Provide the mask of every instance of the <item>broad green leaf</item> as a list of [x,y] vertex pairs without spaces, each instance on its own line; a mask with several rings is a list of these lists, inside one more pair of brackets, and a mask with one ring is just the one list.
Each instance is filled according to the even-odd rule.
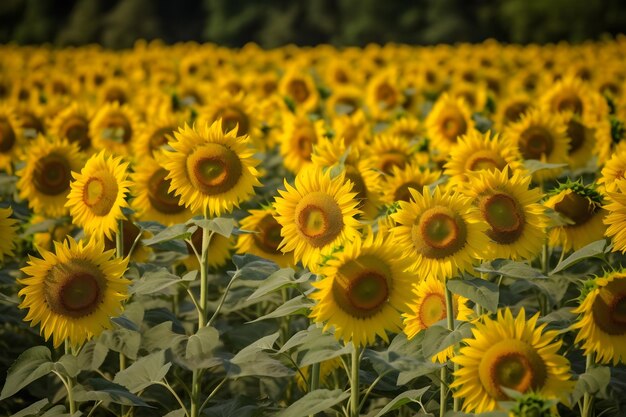
[[525,169],[531,174],[541,170],[560,168],[566,167],[568,164],[558,163],[546,163],[538,160],[530,159],[524,161]]
[[295,277],[295,271],[290,268],[283,268],[273,273],[263,281],[261,285],[257,288],[255,292],[248,297],[248,300],[255,300],[277,290],[286,286],[302,283],[308,281],[311,275],[310,273],[304,274],[296,280]]
[[81,370],[79,361],[77,357],[71,354],[64,354],[54,365],[54,369],[61,374],[73,378],[79,374]]
[[246,280],[258,280],[256,281],[264,280],[279,269],[278,265],[276,263],[254,255],[248,254],[244,255],[235,255],[231,258],[237,269],[237,271],[228,271],[232,275],[237,273],[241,279]]
[[160,351],[141,358],[125,369],[117,373],[114,379],[115,383],[125,386],[131,393],[136,393],[155,383],[162,381],[172,364],[170,363],[165,363],[165,351]]
[[399,385],[404,385],[413,380],[417,378],[422,376],[427,375],[439,369],[445,365],[431,362],[424,362],[413,367],[413,369],[402,371],[398,374],[397,383]]
[[51,359],[51,352],[46,346],[37,346],[27,350],[21,354],[8,370],[5,384],[0,394],[0,400],[10,397],[34,381],[48,374],[54,369],[54,365]]
[[442,326],[434,325],[424,330],[424,338],[422,344],[422,349],[426,357],[431,357],[453,345],[458,343],[465,338],[471,337],[471,324],[467,323],[462,323],[459,325],[457,321],[457,326],[453,332]]
[[332,390],[320,389],[308,393],[288,407],[288,408],[277,414],[277,417],[301,417],[318,413],[331,408],[349,398],[350,393],[339,389]]
[[38,415],[41,410],[47,405],[49,404],[49,400],[45,398],[41,400],[34,403],[27,407],[12,415],[12,417],[27,417],[33,415]]
[[214,349],[221,345],[219,337],[219,332],[214,327],[206,326],[199,329],[197,333],[189,337],[186,348],[185,357],[188,361],[195,360],[200,360],[204,358],[210,358],[213,354]]
[[77,357],[79,366],[81,370],[94,370],[99,369],[102,364],[106,358],[108,353],[108,349],[105,345],[98,343],[92,340],[85,345]]
[[582,398],[585,393],[596,394],[604,391],[609,385],[611,377],[611,372],[609,367],[603,366],[595,366],[579,376],[572,394],[572,403],[575,404]]
[[118,316],[120,317],[115,317],[110,320],[114,322],[114,323],[121,327],[135,332],[139,331],[139,327],[131,320],[127,317],[123,316]]
[[141,337],[140,333],[123,328],[105,330],[98,338],[98,342],[102,344],[109,349],[123,354],[132,360],[136,360],[141,341]]
[[193,233],[196,229],[196,227],[190,227],[185,224],[177,224],[166,228],[152,237],[147,239],[143,239],[142,243],[147,246],[152,246],[173,240],[182,240],[190,238]]
[[456,279],[448,280],[447,287],[452,293],[465,297],[478,304],[486,308],[491,312],[495,312],[497,309],[499,298],[499,290],[497,284],[478,278],[466,278],[464,279]]
[[476,271],[486,273],[493,273],[516,279],[547,278],[540,270],[539,270],[530,266],[526,263],[507,260],[498,260],[487,263],[483,263],[480,267],[475,268]]
[[319,327],[312,325],[306,330],[301,331],[297,333],[284,344],[279,351],[279,353],[284,353],[294,348],[299,357],[298,364],[302,367],[317,363],[337,357],[341,355],[350,353],[353,348],[349,345],[345,346],[339,343],[333,335],[323,332]]
[[143,348],[147,351],[151,353],[158,350],[164,350],[179,344],[188,338],[184,335],[176,333],[172,330],[172,321],[168,321],[159,324],[146,330],[143,334],[141,343]]
[[181,408],[170,412],[163,416],[164,417],[185,417],[186,415],[186,410],[185,410]]
[[96,401],[102,401],[106,403],[112,402],[118,404],[130,406],[152,407],[140,398],[130,392],[123,386],[102,378],[91,378],[84,382],[84,386],[74,386],[74,397],[77,402]]
[[555,274],[572,266],[583,260],[590,258],[602,258],[607,251],[607,239],[603,239],[591,243],[576,251],[558,264],[550,273],[550,275]]
[[202,413],[205,417],[257,417],[274,414],[268,414],[265,409],[267,406],[257,399],[253,399],[239,395],[238,395],[231,399],[219,401],[218,404],[205,408]]
[[227,372],[230,377],[237,378],[245,376],[255,376],[284,377],[294,375],[294,371],[290,369],[277,360],[271,357],[267,352],[268,350],[275,352],[274,345],[279,336],[279,332],[275,332],[256,341],[242,349],[239,353],[232,358],[227,365]]
[[221,235],[225,237],[230,237],[232,233],[235,226],[235,220],[231,218],[218,217],[213,219],[205,219],[193,220],[189,222],[198,226],[202,228]]
[[419,389],[406,391],[400,394],[393,399],[381,410],[374,417],[379,417],[384,415],[391,411],[395,410],[408,403],[413,402],[421,402],[421,398],[424,393],[427,392],[430,387],[427,387]]
[[143,274],[139,280],[134,281],[128,291],[132,294],[145,295],[157,293],[162,293],[165,288],[184,282],[180,277],[171,273],[165,268],[160,268],[154,271],[148,271]]
[[282,317],[299,314],[305,314],[314,304],[314,302],[307,298],[301,295],[295,297],[283,304],[279,306],[272,312],[256,319],[250,322],[255,322],[272,318]]

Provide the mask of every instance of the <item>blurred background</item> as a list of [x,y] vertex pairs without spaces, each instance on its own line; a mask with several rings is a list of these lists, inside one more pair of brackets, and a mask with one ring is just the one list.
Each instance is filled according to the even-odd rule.
[[419,44],[478,42],[488,38],[517,43],[578,42],[614,35],[626,30],[626,2],[622,0],[404,0],[397,1],[363,0],[323,0],[307,1],[279,0],[62,0],[0,0],[0,43],[36,44],[47,43],[63,46],[97,43],[110,48],[128,48],[138,39],[162,39],[168,43],[183,41],[215,42],[226,46],[237,47],[251,41],[269,49],[290,43],[299,45],[332,44],[340,46],[393,42]]

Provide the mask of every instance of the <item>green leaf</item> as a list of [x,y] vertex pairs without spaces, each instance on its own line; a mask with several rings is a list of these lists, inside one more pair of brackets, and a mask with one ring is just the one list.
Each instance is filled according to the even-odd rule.
[[231,359],[227,365],[227,372],[229,377],[238,378],[245,376],[285,377],[294,375],[294,371],[286,367],[280,362],[269,355],[267,351],[275,352],[274,345],[279,336],[279,332],[275,332],[256,341],[244,348]]
[[477,278],[466,278],[464,279],[456,279],[448,280],[447,287],[452,293],[465,297],[478,304],[486,308],[492,312],[496,312],[499,300],[499,288],[495,283]]
[[185,410],[181,408],[181,409],[174,410],[170,412],[163,416],[164,417],[185,417],[186,415],[186,410]]
[[73,378],[79,374],[81,370],[78,358],[71,354],[64,354],[54,365],[54,369],[61,374]]
[[12,415],[12,417],[27,417],[33,415],[39,415],[39,412],[50,402],[45,398],[41,400],[34,403],[27,407]]
[[203,359],[212,357],[215,349],[221,345],[219,337],[219,332],[214,327],[206,326],[199,329],[197,333],[189,337],[186,347],[185,358],[189,361],[199,361]]
[[236,272],[229,271],[230,274],[238,273],[240,278],[244,280],[255,280],[260,281],[265,279],[279,269],[278,265],[276,263],[254,255],[248,254],[244,255],[233,255],[232,260],[237,268]]
[[123,354],[132,360],[136,360],[141,341],[141,335],[137,332],[122,328],[107,330],[101,333],[101,334],[98,338],[98,343],[100,343],[109,349]]
[[308,333],[296,351],[300,357],[298,362],[300,367],[308,366],[309,365],[338,357],[345,354],[349,354],[353,348],[349,345],[343,345],[339,343],[333,335],[323,332],[322,329],[312,325],[306,332]]
[[165,351],[160,351],[141,358],[125,369],[117,373],[114,379],[115,383],[125,386],[131,393],[136,393],[155,383],[162,381],[172,364],[171,363],[165,363]]
[[91,378],[84,382],[84,386],[74,386],[74,399],[79,402],[94,401],[102,401],[106,403],[111,402],[118,404],[130,406],[152,407],[135,395],[131,393],[123,386],[102,378]]
[[427,375],[439,369],[445,365],[431,362],[424,362],[413,367],[413,369],[402,371],[398,374],[397,383],[399,385],[404,385],[413,380],[417,378],[422,376]]
[[424,338],[422,344],[422,349],[426,357],[431,357],[453,345],[458,343],[465,338],[471,337],[471,329],[472,327],[470,323],[460,323],[453,332],[442,326],[434,325],[424,330]]
[[177,224],[166,228],[152,237],[147,239],[142,240],[143,244],[148,246],[152,246],[173,240],[182,240],[190,238],[193,233],[196,229],[196,227],[190,227],[185,224]]
[[7,373],[7,378],[4,386],[0,394],[0,400],[5,399],[13,395],[34,381],[48,374],[54,369],[54,365],[51,360],[51,352],[46,346],[37,346],[27,350],[21,354],[9,369]]
[[109,350],[105,345],[98,343],[94,341],[89,341],[83,348],[77,357],[79,366],[81,370],[95,370],[100,368],[107,356]]
[[516,279],[546,278],[546,276],[539,270],[530,266],[526,263],[507,260],[498,260],[487,263],[483,263],[480,267],[475,268],[476,271],[486,273],[493,273]]
[[143,348],[147,351],[151,353],[158,350],[164,350],[175,346],[187,339],[186,336],[172,331],[172,327],[173,323],[170,321],[166,321],[146,330],[143,334],[141,343]]
[[427,387],[419,389],[406,391],[400,394],[393,399],[381,410],[374,417],[379,417],[384,415],[391,411],[395,410],[408,403],[413,402],[421,402],[421,398],[424,393],[427,392],[430,387]]
[[607,239],[603,239],[591,243],[576,251],[558,264],[549,274],[552,275],[564,270],[583,260],[590,258],[602,258],[608,250]]
[[303,274],[302,276],[295,280],[295,271],[290,268],[282,268],[268,276],[255,291],[255,292],[248,297],[248,300],[255,300],[277,290],[286,286],[302,283],[308,281],[311,275],[310,273]]
[[537,160],[530,159],[523,162],[527,171],[529,171],[529,174],[532,174],[538,171],[543,170],[549,169],[562,168],[567,166],[567,164],[559,163],[547,163]]
[[308,393],[288,407],[288,408],[277,414],[277,417],[300,417],[317,413],[324,411],[340,403],[349,398],[350,393],[339,389],[332,390],[320,389]]
[[604,391],[609,385],[611,377],[611,372],[609,367],[603,366],[595,366],[579,376],[572,394],[572,403],[577,403],[582,398],[585,393],[592,394],[596,394]]
[[188,223],[194,224],[202,228],[221,235],[228,238],[232,235],[233,230],[235,226],[235,220],[231,218],[218,217],[213,219],[207,219],[193,220]]
[[251,323],[272,318],[284,317],[299,314],[306,314],[309,308],[311,308],[315,303],[303,295],[298,296],[293,298],[285,303],[280,305],[272,312],[251,321]]
[[132,294],[145,295],[158,293],[162,293],[165,288],[184,282],[181,278],[171,273],[165,268],[162,267],[154,271],[148,271],[143,274],[139,280],[134,281],[128,291]]

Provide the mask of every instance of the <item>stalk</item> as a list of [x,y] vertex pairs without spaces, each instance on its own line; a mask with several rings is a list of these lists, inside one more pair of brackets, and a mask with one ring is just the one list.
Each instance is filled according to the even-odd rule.
[[350,412],[350,417],[359,417],[359,381],[360,349],[355,345],[352,353],[351,376],[350,382],[351,384]]
[[[116,234],[116,256],[121,259],[124,258],[124,252],[123,229],[124,229],[123,224],[123,220],[118,220],[118,230]],[[121,351],[119,354],[119,370],[122,371],[126,368],[126,357]],[[121,416],[125,415],[127,411],[126,406],[122,405],[120,406],[121,412]]]
[[[451,292],[446,285],[445,288],[446,310],[447,326],[450,331],[454,331],[454,316],[453,301],[453,297]],[[460,402],[459,398],[453,398],[453,411],[458,412],[460,409]],[[453,365],[455,373],[459,366],[456,363]],[[447,372],[447,366],[444,366],[442,369],[446,370],[446,374]],[[457,351],[457,346],[454,346],[454,350]],[[447,374],[446,378],[447,380]]]
[[[586,392],[583,397],[583,406],[582,410],[581,417],[592,417],[593,413],[593,406],[594,398],[592,394]],[[594,353],[589,353],[586,357],[586,371],[589,371],[594,365]]]

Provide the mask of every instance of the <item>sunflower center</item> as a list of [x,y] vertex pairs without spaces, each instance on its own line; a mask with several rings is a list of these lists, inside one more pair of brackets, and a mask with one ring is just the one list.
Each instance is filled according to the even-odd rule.
[[62,136],[66,137],[70,142],[74,143],[78,143],[81,150],[88,148],[90,144],[90,139],[88,133],[89,128],[88,126],[88,122],[85,118],[78,116],[74,116],[67,119],[63,125],[61,132]]
[[504,400],[508,398],[501,387],[512,389],[524,393],[529,390],[535,390],[542,387],[547,377],[547,370],[544,361],[533,347],[522,341],[509,339],[500,341],[488,349],[483,356],[479,366],[479,375],[481,383],[490,396],[499,400]]
[[425,329],[447,317],[445,299],[443,295],[438,293],[429,293],[423,299],[418,314],[423,328]]
[[504,117],[506,122],[516,122],[520,120],[523,114],[527,111],[529,107],[529,103],[519,101],[521,102],[516,102],[512,103],[508,106],[506,108],[504,112]]
[[217,118],[222,118],[222,129],[224,134],[234,129],[238,126],[237,136],[242,136],[248,134],[250,122],[248,116],[243,112],[239,109],[234,107],[228,107],[218,112],[216,119]]
[[582,196],[574,192],[566,194],[560,202],[556,203],[554,209],[560,214],[573,221],[574,225],[568,225],[565,227],[579,226],[585,223],[591,219],[595,213],[598,205],[588,198]]
[[299,156],[304,160],[311,160],[311,156],[313,151],[313,145],[317,142],[316,137],[316,133],[312,128],[306,127],[302,127],[297,129],[294,135],[295,148]]
[[570,119],[567,128],[567,134],[570,139],[570,144],[569,155],[575,152],[581,148],[585,141],[585,136],[586,131],[585,126],[578,121],[574,119]]
[[626,281],[625,279],[611,281],[605,286],[601,288],[592,306],[592,312],[595,325],[604,332],[610,335],[617,336],[626,334]]
[[108,88],[105,94],[105,101],[110,102],[118,102],[119,104],[123,104],[127,102],[127,98],[126,94],[124,90],[115,86],[113,86]]
[[372,316],[380,312],[389,298],[390,292],[390,283],[388,278],[391,274],[389,267],[383,260],[371,255],[364,255],[350,261],[340,267],[333,281],[332,290],[333,296],[338,306],[344,311],[354,317],[364,319]]
[[33,138],[39,133],[44,133],[45,129],[44,125],[39,117],[33,113],[29,111],[25,111],[20,114],[21,124],[24,131],[30,132],[29,136]]
[[70,186],[71,169],[69,163],[66,158],[53,152],[38,161],[35,167],[33,178],[33,183],[36,189],[43,194],[53,196],[60,194],[68,190]]
[[382,155],[380,165],[381,169],[384,173],[388,175],[392,175],[394,166],[401,168],[401,169],[405,167],[407,160],[407,156],[403,152],[397,151],[392,150]]
[[110,181],[105,181],[104,178],[98,177],[92,177],[88,179],[83,188],[83,201],[86,206],[89,207],[94,214],[100,216],[106,216],[114,205],[118,192],[118,187],[117,182],[113,179]]
[[306,84],[303,80],[296,79],[289,82],[287,90],[288,90],[290,96],[298,103],[302,103],[306,101],[310,95],[309,89]]
[[416,225],[413,226],[412,233],[413,242],[417,251],[427,258],[433,258],[438,259],[447,257],[455,253],[464,247],[466,243],[467,233],[467,229],[464,220],[457,214],[445,207],[435,207],[425,211],[420,217]]
[[566,92],[561,97],[557,97],[555,101],[555,106],[558,112],[572,112],[576,114],[582,114],[583,108],[583,104],[580,98],[575,93],[571,92]]
[[102,273],[97,266],[88,261],[82,260],[72,260],[67,263],[58,264],[52,267],[46,276],[44,286],[44,294],[46,302],[52,311],[58,315],[79,318],[89,315],[95,311],[103,300],[106,287],[106,281]]
[[502,193],[497,193],[484,198],[480,203],[480,209],[483,217],[491,227],[486,233],[491,239],[500,244],[510,244],[518,240],[524,229],[525,221],[525,217],[523,212],[517,201],[509,195]]
[[502,156],[495,152],[488,150],[482,150],[476,152],[469,156],[466,165],[470,171],[493,170],[500,170],[504,168],[507,163]]
[[214,195],[225,193],[235,187],[242,175],[243,168],[240,160],[238,156],[235,152],[223,145],[215,143],[211,143],[205,145],[188,158],[187,163],[187,168],[192,184],[205,194]]
[[126,143],[130,141],[132,134],[132,130],[130,122],[126,116],[122,114],[109,114],[106,118],[103,123],[103,128],[109,132],[108,140],[109,139],[122,143]]
[[153,132],[149,139],[149,146],[150,152],[153,156],[154,151],[158,150],[162,146],[168,143],[169,140],[168,135],[172,134],[174,129],[170,127],[161,127]]
[[5,117],[0,120],[0,153],[8,153],[14,146],[16,141],[16,137],[15,132],[10,123]]
[[261,220],[257,226],[258,233],[254,234],[253,237],[256,245],[265,252],[271,254],[277,254],[282,253],[277,249],[282,241],[281,231],[282,227],[270,213]]
[[180,204],[180,198],[173,193],[175,192],[169,192],[171,181],[165,178],[168,174],[168,170],[161,168],[154,172],[148,181],[148,198],[152,206],[158,211],[165,214],[176,214],[184,211],[185,207]]
[[299,231],[308,241],[313,246],[319,248],[332,242],[341,232],[344,225],[342,212],[340,207],[333,197],[323,192],[318,191],[305,195],[296,206],[295,213],[296,223]]
[[403,201],[407,202],[411,201],[412,197],[410,191],[411,189],[416,190],[421,190],[423,186],[417,182],[413,181],[409,181],[401,185],[395,190],[394,195],[394,201]]
[[351,191],[358,193],[354,198],[362,203],[366,199],[367,195],[367,187],[363,178],[359,171],[354,167],[350,165],[346,165],[345,172],[345,179],[351,181],[353,185]]
[[376,95],[377,103],[381,103],[388,108],[393,107],[396,103],[396,92],[394,88],[387,83],[381,83],[376,89]]
[[467,129],[467,123],[462,115],[458,111],[450,114],[445,115],[441,120],[440,124],[441,128],[441,132],[448,140],[452,142],[456,142],[457,138],[462,135],[466,133]]
[[521,134],[519,143],[522,154],[525,159],[541,159],[541,155],[549,155],[552,153],[554,146],[553,138],[549,131],[542,127],[538,126],[531,126]]

